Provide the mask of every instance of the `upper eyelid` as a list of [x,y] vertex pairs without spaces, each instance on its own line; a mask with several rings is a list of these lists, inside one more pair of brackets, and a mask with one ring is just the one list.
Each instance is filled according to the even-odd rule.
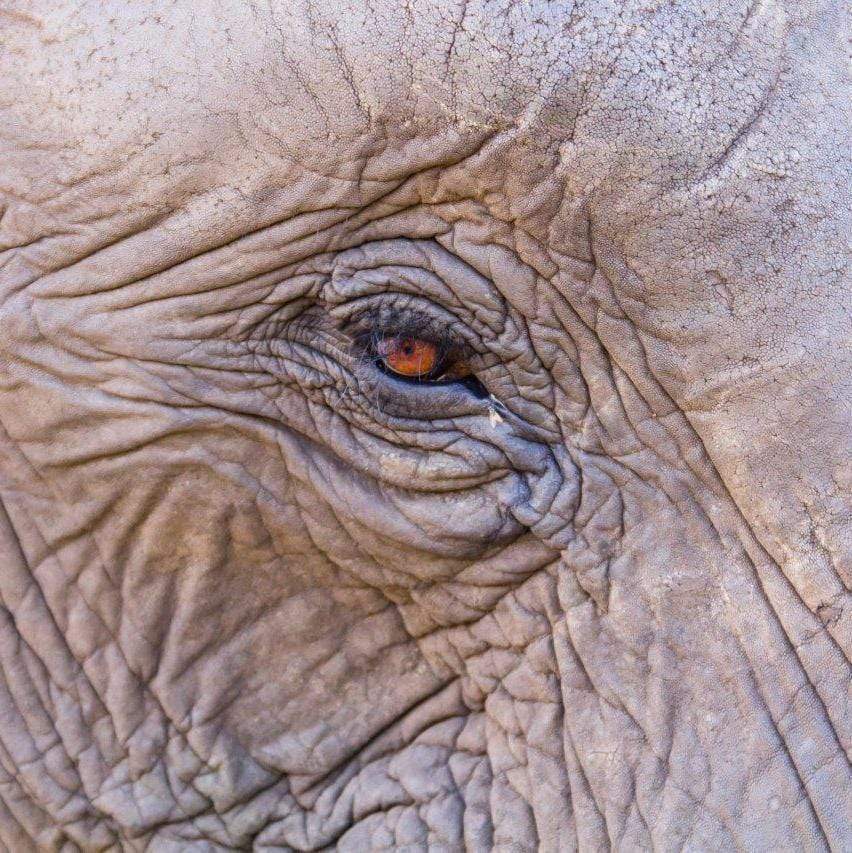
[[[401,305],[383,306],[374,296],[363,301],[374,304],[359,305],[354,312],[342,317],[338,311],[331,312],[341,321],[340,330],[354,337],[380,333],[390,336],[406,335],[430,341],[448,350],[456,350],[467,356],[473,356],[480,348],[474,345],[477,336],[462,320],[454,315],[443,317],[438,314],[451,314],[445,309],[435,309],[431,311],[420,305]],[[460,330],[465,330],[468,334],[462,334]]]
[[504,329],[507,306],[505,299],[492,281],[456,252],[448,249],[438,240],[403,237],[377,240],[343,251],[335,258],[333,273],[321,295],[325,302],[336,305],[361,296],[374,295],[393,288],[399,292],[424,298],[466,318],[468,325],[487,337],[501,335]]

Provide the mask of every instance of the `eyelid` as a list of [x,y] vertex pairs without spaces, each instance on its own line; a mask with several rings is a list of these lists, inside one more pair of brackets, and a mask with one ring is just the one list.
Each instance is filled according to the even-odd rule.
[[431,343],[438,347],[442,360],[454,354],[461,358],[471,358],[475,353],[475,349],[467,339],[457,332],[464,325],[457,317],[448,318],[449,322],[422,307],[411,305],[396,305],[390,306],[379,304],[363,305],[341,317],[341,312],[334,312],[338,316],[341,331],[348,335],[360,348],[366,348],[377,340],[395,337],[411,337]]

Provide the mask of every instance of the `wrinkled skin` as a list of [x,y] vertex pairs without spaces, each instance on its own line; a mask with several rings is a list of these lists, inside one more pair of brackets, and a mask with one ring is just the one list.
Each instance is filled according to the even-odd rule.
[[[1,12],[0,335],[0,840],[8,849],[437,849],[844,849],[850,842],[850,323],[844,237],[849,228],[848,99],[840,8],[730,3],[367,3],[14,3]],[[356,351],[351,325],[367,310],[410,308],[465,339],[485,396],[461,384],[418,385],[394,379]]]

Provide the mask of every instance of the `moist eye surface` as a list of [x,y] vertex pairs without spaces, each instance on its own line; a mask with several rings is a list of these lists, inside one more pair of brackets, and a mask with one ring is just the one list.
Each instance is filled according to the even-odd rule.
[[424,379],[431,378],[441,366],[439,347],[430,341],[411,336],[382,337],[375,346],[377,356],[387,369],[406,377]]
[[377,336],[370,344],[371,353],[381,369],[395,376],[421,382],[455,382],[472,377],[472,372],[467,360],[456,348],[410,334],[387,335]]

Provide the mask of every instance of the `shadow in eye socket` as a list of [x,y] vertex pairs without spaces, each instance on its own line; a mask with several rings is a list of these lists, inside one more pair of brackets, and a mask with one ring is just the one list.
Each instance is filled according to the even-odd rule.
[[461,385],[468,389],[477,399],[483,399],[488,397],[489,393],[481,382],[474,376],[470,376],[460,380],[457,380],[457,384]]

